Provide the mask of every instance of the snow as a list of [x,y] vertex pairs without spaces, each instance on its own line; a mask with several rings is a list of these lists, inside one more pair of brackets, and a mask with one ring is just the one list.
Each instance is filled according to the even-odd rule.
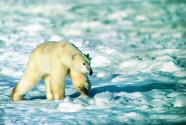
[[[57,0],[40,1],[32,0],[0,0],[0,9],[0,124],[12,125],[15,124],[42,124],[47,125],[51,124],[62,125],[88,125],[86,124],[95,125],[116,124],[121,125],[176,124],[186,124],[186,51],[185,19],[186,5],[184,1],[156,0],[157,1],[143,0],[128,1],[120,0],[113,1],[111,0],[102,0],[86,1],[77,0],[73,1]],[[47,41],[58,41],[60,40],[68,40],[74,44],[85,53],[89,53],[91,60],[91,65],[94,71],[93,76],[88,76],[91,82],[92,88],[87,98],[79,96],[69,78],[66,79],[66,95],[65,99],[52,101],[46,100],[46,89],[42,79],[39,84],[25,95],[24,100],[19,102],[15,102],[11,101],[11,91],[24,73],[28,60],[30,52],[38,45]]]

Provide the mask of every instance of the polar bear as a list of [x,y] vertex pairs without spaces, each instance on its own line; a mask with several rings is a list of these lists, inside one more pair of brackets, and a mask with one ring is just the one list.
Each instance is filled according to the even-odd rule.
[[28,64],[26,70],[23,75],[19,82],[14,88],[12,91],[12,100],[16,101],[21,100],[22,100],[23,95],[35,86],[41,78],[43,78],[46,85],[46,95],[48,100],[56,100],[63,99],[65,96],[65,79],[68,75],[70,77],[77,91],[81,93],[81,95],[86,96],[88,96],[88,93],[91,87],[89,80],[87,76],[88,75],[92,75],[93,71],[90,65],[90,61],[88,57],[88,55],[83,54],[76,46],[69,42],[65,41],[62,41],[58,42],[47,42],[40,45],[33,50],[30,55]]

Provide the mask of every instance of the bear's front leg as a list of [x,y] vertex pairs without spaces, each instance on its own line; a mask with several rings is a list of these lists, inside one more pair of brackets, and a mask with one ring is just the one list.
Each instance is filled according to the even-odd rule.
[[20,81],[14,88],[12,91],[12,100],[17,101],[22,100],[23,97],[26,92],[27,92],[35,86],[38,82],[40,78],[39,75],[39,73],[35,71],[34,73],[35,68],[31,67],[33,68],[28,67],[26,71]]
[[81,95],[86,97],[87,95],[88,97],[89,91],[91,88],[90,82],[86,74],[82,73],[72,69],[70,69],[70,71],[69,75],[76,89],[80,94],[81,92]]

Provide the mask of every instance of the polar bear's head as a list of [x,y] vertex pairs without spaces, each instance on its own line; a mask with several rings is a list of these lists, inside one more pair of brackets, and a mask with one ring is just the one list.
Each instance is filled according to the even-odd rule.
[[93,73],[93,71],[90,65],[91,63],[89,59],[89,55],[87,54],[88,55],[82,54],[74,54],[72,55],[72,59],[73,69],[76,69],[74,70],[79,71],[88,75],[92,75]]

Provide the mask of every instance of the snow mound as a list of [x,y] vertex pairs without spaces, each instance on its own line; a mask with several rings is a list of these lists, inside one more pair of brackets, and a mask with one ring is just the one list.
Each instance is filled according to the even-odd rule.
[[130,112],[130,113],[125,114],[126,117],[132,120],[138,120],[136,121],[144,120],[148,117],[143,114],[134,112]]
[[106,71],[100,71],[102,72],[98,72],[96,76],[96,77],[101,78],[107,78],[112,76],[112,74],[110,72]]
[[176,96],[175,100],[174,107],[186,107],[186,94],[181,94],[177,96]]
[[182,93],[180,92],[172,92],[166,96],[170,98],[171,97],[175,97],[179,95],[180,94]]
[[94,58],[91,60],[91,62],[93,67],[95,67],[108,66],[112,64],[112,63],[109,59],[103,56],[98,56]]
[[161,68],[160,70],[166,72],[168,72],[179,71],[179,68],[172,62],[166,62],[168,63],[164,63],[164,64]]
[[106,92],[99,93],[94,96],[95,102],[96,104],[102,106],[106,103],[110,103],[108,102],[111,101],[113,97],[113,94],[110,92],[106,91]]
[[82,109],[83,108],[82,104],[77,104],[70,102],[61,102],[58,107],[58,109],[62,112],[76,112]]

